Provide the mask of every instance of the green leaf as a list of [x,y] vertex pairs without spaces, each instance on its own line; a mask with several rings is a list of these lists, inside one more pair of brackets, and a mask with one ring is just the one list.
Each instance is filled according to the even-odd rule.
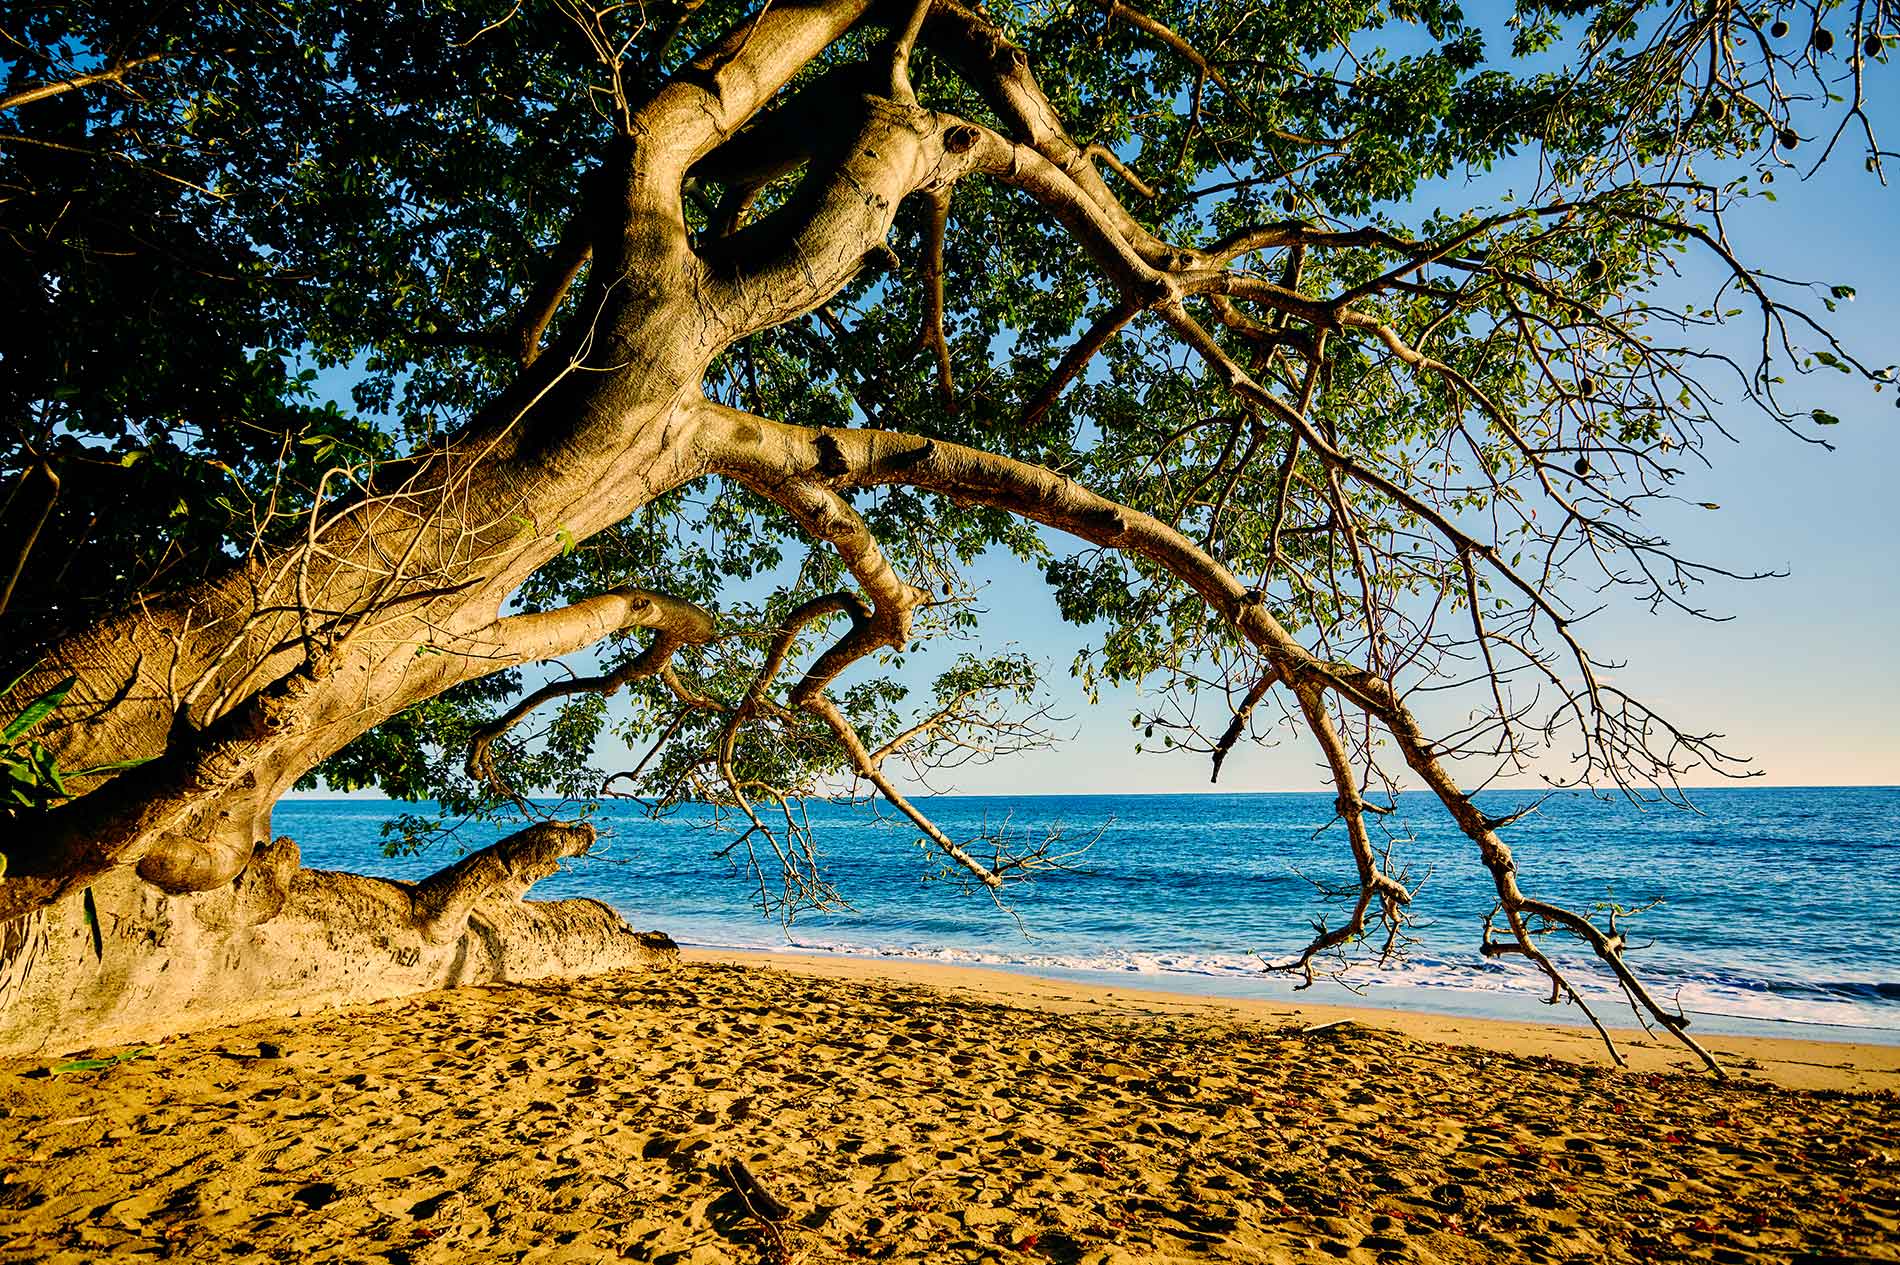
[[113,760],[107,764],[93,764],[85,765],[84,769],[66,769],[65,777],[94,777],[100,773],[122,773],[127,769],[136,769],[142,764],[152,764],[159,756],[140,756],[135,760]]
[[1817,408],[1812,411],[1811,415],[1816,424],[1830,426],[1840,424],[1840,420],[1837,416],[1826,410]]
[[10,682],[6,685],[4,689],[0,689],[0,695],[9,694],[17,687],[40,666],[41,660],[35,660],[25,668]]
[[0,732],[0,741],[11,743],[35,727],[59,706],[76,683],[76,676],[69,676],[36,699]]
[[103,961],[103,935],[92,887],[87,887],[83,893],[82,906],[85,920],[90,930],[96,960]]
[[137,1059],[156,1057],[152,1047],[141,1047],[137,1049],[103,1057],[76,1059],[57,1064],[47,1069],[48,1075],[55,1076],[82,1072],[106,1070]]

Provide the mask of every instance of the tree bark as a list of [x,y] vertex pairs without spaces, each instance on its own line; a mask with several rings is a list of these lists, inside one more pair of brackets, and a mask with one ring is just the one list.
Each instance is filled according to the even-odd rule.
[[584,853],[594,838],[590,827],[540,823],[501,841],[416,884],[300,868],[296,844],[282,838],[259,849],[239,878],[214,890],[169,896],[123,870],[0,929],[0,1056],[47,1054],[136,1041],[287,1012],[384,1000],[439,987],[667,966],[677,958],[673,944],[660,932],[637,933],[607,906],[594,900],[522,901],[521,894],[565,859]]

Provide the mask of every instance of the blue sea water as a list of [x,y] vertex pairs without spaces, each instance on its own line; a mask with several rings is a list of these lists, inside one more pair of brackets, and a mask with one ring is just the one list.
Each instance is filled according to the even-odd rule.
[[[1314,884],[1347,881],[1352,869],[1325,794],[941,797],[926,803],[952,838],[1000,827],[1032,840],[1059,826],[1071,840],[1100,836],[1073,871],[1011,888],[1005,907],[938,874],[908,826],[859,805],[810,804],[819,852],[851,909],[801,916],[788,928],[760,914],[745,876],[713,852],[728,841],[693,810],[655,822],[624,801],[603,807],[597,852],[537,886],[535,896],[590,895],[614,905],[637,927],[662,929],[683,944],[931,959],[1129,986],[1242,997],[1291,998],[1293,981],[1262,969],[1306,943],[1316,914],[1343,915],[1322,901]],[[1632,962],[1656,992],[1690,1012],[1695,1030],[1900,1043],[1900,788],[1800,789],[1729,788],[1694,792],[1695,812],[1562,793],[1509,831],[1526,891],[1586,909],[1601,901],[1658,906],[1631,922]],[[1544,990],[1522,963],[1487,961],[1477,952],[1489,881],[1468,844],[1424,799],[1400,801],[1410,835],[1394,854],[1423,884],[1414,905],[1416,941],[1402,960],[1349,974],[1360,995],[1324,980],[1301,998],[1581,1023],[1574,1009],[1543,1007]],[[451,849],[398,860],[381,855],[381,824],[402,806],[367,800],[288,799],[276,809],[275,830],[299,840],[307,865],[413,879],[453,860]],[[1630,1023],[1608,981],[1572,949],[1575,977],[1610,1022]],[[1479,798],[1490,813],[1507,812],[1527,797],[1496,791]],[[462,841],[478,847],[503,833],[492,828]]]

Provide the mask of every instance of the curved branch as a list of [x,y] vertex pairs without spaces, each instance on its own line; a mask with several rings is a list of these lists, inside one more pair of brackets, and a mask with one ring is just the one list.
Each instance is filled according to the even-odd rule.
[[409,887],[413,921],[425,940],[437,944],[449,942],[463,933],[475,904],[485,899],[518,900],[534,884],[558,871],[561,861],[587,854],[597,835],[590,825],[540,821],[472,854]]
[[751,16],[742,19],[678,71],[634,116],[633,125],[647,165],[641,176],[654,190],[678,189],[689,168],[735,133],[820,53],[864,17],[870,0],[766,0]]
[[532,365],[540,354],[542,339],[582,270],[592,257],[593,247],[588,225],[589,217],[584,209],[566,225],[517,314],[508,334],[508,349],[524,368]]
[[1177,251],[1141,225],[1108,188],[1083,147],[1068,135],[1057,110],[1034,77],[1027,54],[982,12],[952,0],[934,0],[922,32],[922,42],[945,58],[963,79],[978,92],[1009,130],[1012,137],[1063,173],[1113,228],[1115,235],[1141,258],[1157,264],[1175,258]]
[[554,658],[583,648],[645,616],[646,600],[623,591],[585,600],[559,610],[502,618],[464,636],[447,636],[391,654],[389,647],[365,647],[318,659],[258,692],[205,729],[176,737],[164,755],[119,775],[110,792],[86,794],[44,814],[33,848],[10,853],[7,881],[0,885],[0,920],[82,885],[121,865],[137,863],[141,877],[166,891],[208,890],[228,882],[242,870],[268,823],[269,805],[303,773],[393,713],[468,680],[523,663]]
[[923,290],[923,310],[918,332],[909,349],[912,354],[927,347],[931,350],[937,364],[940,398],[946,407],[953,406],[955,394],[951,352],[945,328],[945,245],[952,194],[949,186],[928,191],[921,279]]
[[469,776],[507,792],[495,769],[492,754],[493,742],[547,702],[585,692],[610,697],[632,681],[662,673],[680,647],[707,644],[715,630],[712,617],[696,605],[671,596],[638,589],[616,591],[626,602],[626,615],[616,632],[641,627],[656,629],[654,640],[638,655],[610,673],[550,682],[520,699],[508,711],[472,734],[464,767]]
[[1197,48],[1166,24],[1118,0],[1094,0],[1111,23],[1117,19],[1123,20],[1157,39],[1191,64],[1200,76],[1226,88],[1226,82],[1220,73]]
[[908,818],[941,851],[973,875],[979,882],[992,891],[1001,890],[1005,880],[1000,874],[984,866],[948,836],[897,789],[883,773],[880,762],[874,760],[859,736],[830,697],[820,692],[808,697],[803,706],[825,721],[845,751],[857,772],[873,785],[883,797]]
[[1071,347],[1025,411],[1024,423],[1032,428],[1039,425],[1067,387],[1083,373],[1089,363],[1127,324],[1137,313],[1137,308],[1128,304],[1121,304],[1099,315],[1075,344]]
[[969,162],[955,155],[971,148],[960,131],[929,112],[868,95],[857,98],[855,126],[830,161],[811,165],[798,192],[776,211],[708,248],[713,306],[735,337],[784,323],[823,305],[865,266],[868,258],[889,252],[887,241],[899,203],[915,191],[943,187],[968,170]]
[[1270,969],[1303,974],[1302,989],[1314,983],[1313,959],[1331,949],[1357,940],[1364,933],[1368,911],[1375,898],[1380,902],[1382,919],[1388,928],[1387,953],[1403,925],[1403,910],[1413,894],[1381,868],[1365,825],[1366,804],[1362,798],[1350,756],[1327,711],[1319,686],[1308,680],[1293,689],[1309,727],[1326,758],[1337,791],[1336,808],[1346,827],[1348,842],[1357,870],[1356,900],[1351,913],[1341,927],[1319,933],[1293,961],[1271,965]]

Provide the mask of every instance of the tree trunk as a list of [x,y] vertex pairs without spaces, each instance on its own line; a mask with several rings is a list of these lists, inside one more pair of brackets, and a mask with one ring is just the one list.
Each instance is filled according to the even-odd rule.
[[27,912],[127,864],[169,893],[208,890],[230,882],[269,835],[270,806],[303,774],[373,725],[464,680],[583,649],[613,632],[650,624],[652,609],[620,590],[553,612],[503,617],[500,610],[526,577],[563,547],[619,521],[654,497],[705,472],[680,423],[715,345],[676,303],[649,295],[608,312],[620,365],[613,374],[575,371],[575,353],[546,354],[468,430],[435,452],[379,470],[369,491],[313,515],[308,538],[270,550],[206,584],[137,606],[54,647],[13,696],[23,700],[70,674],[78,683],[42,738],[66,770],[144,759],[109,781],[74,778],[79,797],[42,816],[25,847],[9,848],[0,919]]
[[130,770],[71,778],[72,799],[33,818],[5,848],[0,893],[0,1046],[20,1049],[113,1040],[306,1005],[385,997],[452,982],[590,970],[648,960],[659,950],[594,902],[523,905],[494,893],[526,887],[517,848],[474,858],[419,887],[299,870],[294,845],[269,842],[272,805],[299,777],[374,725],[467,679],[575,652],[628,627],[663,628],[672,610],[638,590],[616,590],[557,611],[503,616],[510,595],[547,560],[709,470],[691,430],[710,361],[744,334],[818,302],[860,266],[864,232],[882,239],[914,168],[903,164],[868,181],[890,195],[823,210],[826,221],[862,230],[825,248],[791,242],[802,286],[751,285],[701,257],[690,242],[680,201],[685,170],[856,19],[854,4],[764,12],[734,47],[759,34],[750,56],[658,94],[647,139],[609,144],[581,214],[593,264],[574,308],[588,315],[528,362],[512,385],[451,438],[379,469],[335,471],[297,533],[280,532],[211,580],[140,603],[52,646],[5,703],[21,704],[70,676],[77,682],[57,714],[36,733],[66,770],[137,762]]
[[668,965],[677,957],[672,942],[660,932],[637,933],[607,906],[594,900],[522,901],[522,892],[592,844],[591,827],[538,824],[501,841],[416,884],[300,868],[297,845],[285,838],[261,847],[238,879],[211,891],[169,896],[124,870],[0,928],[0,1056],[62,1053],[96,1046],[133,1042],[270,1015],[381,1000],[441,987]]

